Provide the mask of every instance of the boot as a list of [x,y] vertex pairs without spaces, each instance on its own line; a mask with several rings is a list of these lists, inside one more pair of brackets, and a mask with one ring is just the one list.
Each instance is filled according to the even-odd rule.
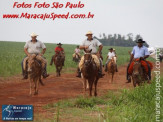
[[53,56],[51,59],[50,65],[54,64],[53,63]]
[[48,77],[50,75],[46,73],[42,75],[44,79]]
[[118,72],[117,63],[116,65],[116,72]]
[[81,73],[82,72],[78,71],[76,77],[82,78],[81,77]]
[[23,74],[23,76],[22,80],[28,79],[28,73],[24,71]]
[[128,81],[125,83],[131,83],[131,78],[132,77],[128,76]]
[[98,72],[99,78],[104,78],[102,77],[106,74],[104,74],[100,71]]
[[107,72],[107,66],[105,66],[105,72]]
[[50,75],[48,74],[47,73],[47,72],[45,68],[42,69],[42,74],[43,78],[46,78]]

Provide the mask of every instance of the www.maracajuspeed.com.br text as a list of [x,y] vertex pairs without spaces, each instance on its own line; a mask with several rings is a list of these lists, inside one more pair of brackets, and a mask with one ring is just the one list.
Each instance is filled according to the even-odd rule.
[[47,14],[49,13],[39,14],[32,14],[28,13],[14,14],[3,14],[3,19],[23,19],[21,18],[28,19],[40,19],[44,20],[49,19],[55,20],[56,19],[90,19],[94,18],[94,14],[90,14],[92,13],[90,12],[87,14],[70,14],[70,12],[69,12],[65,14],[57,14],[53,12],[54,13]]

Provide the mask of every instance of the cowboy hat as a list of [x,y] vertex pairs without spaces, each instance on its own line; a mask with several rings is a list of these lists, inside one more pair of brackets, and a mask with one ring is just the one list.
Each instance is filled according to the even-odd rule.
[[144,43],[146,42],[142,40],[144,39],[139,39],[135,42],[138,43]]
[[113,50],[115,51],[114,47]]
[[59,45],[63,45],[60,43],[56,44]]
[[86,36],[88,35],[92,35],[94,34],[90,31],[89,30],[86,34]]
[[38,35],[37,34],[33,32],[30,36],[33,37],[37,37]]
[[111,49],[107,49],[109,50],[113,50],[113,48],[109,48]]

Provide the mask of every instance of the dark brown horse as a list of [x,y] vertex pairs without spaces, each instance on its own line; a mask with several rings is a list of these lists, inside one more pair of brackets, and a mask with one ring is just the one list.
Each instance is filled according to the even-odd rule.
[[107,78],[111,80],[111,83],[113,83],[113,78],[116,71],[116,64],[113,56],[112,60],[111,58],[109,62],[107,65],[108,72],[108,76],[111,75],[111,79],[109,78]]
[[27,71],[29,76],[30,82],[30,95],[32,95],[32,82],[34,82],[34,91],[35,89],[34,95],[37,95],[38,93],[39,82],[42,84],[40,85],[44,85],[41,79],[42,69],[41,63],[36,59],[36,55],[33,55],[29,57],[28,60]]
[[62,52],[58,52],[54,58],[53,57],[53,62],[54,62],[56,69],[56,74],[57,72],[56,76],[58,77],[61,76],[61,72],[64,62],[65,57],[63,53]]
[[84,64],[81,70],[84,82],[84,93],[86,90],[87,85],[87,81],[88,79],[89,89],[89,93],[90,91],[89,95],[92,96],[93,83],[95,87],[94,94],[94,96],[97,96],[97,83],[99,79],[98,73],[98,69],[99,70],[94,61],[92,57],[91,52],[92,50],[89,51],[85,51],[86,53],[84,56]]
[[142,85],[142,83],[144,83],[147,79],[148,81],[148,76],[145,72],[142,65],[141,64],[141,59],[137,60],[134,60],[133,70],[132,77],[133,81],[133,85],[135,88],[137,84],[139,86]]

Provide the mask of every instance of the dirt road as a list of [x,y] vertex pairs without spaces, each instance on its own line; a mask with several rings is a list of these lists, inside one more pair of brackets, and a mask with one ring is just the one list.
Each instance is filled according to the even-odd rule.
[[[23,80],[17,81],[16,82],[14,78],[13,81],[9,82],[0,83],[0,107],[5,104],[20,105],[27,104],[27,105],[31,104],[35,106],[34,107],[35,111],[39,110],[40,107],[48,103],[55,102],[63,99],[72,98],[83,94],[83,88],[82,79],[78,78],[75,77],[75,74],[64,74],[63,73],[61,77],[55,77],[55,74],[50,74],[52,75],[48,78],[43,80],[45,84],[45,86],[39,86],[39,94],[36,96],[29,96],[29,84],[28,80]],[[106,75],[98,81],[98,95],[101,95],[105,93],[109,90],[114,90],[126,88],[133,88],[132,84],[126,84],[126,77],[125,73],[126,69],[126,66],[123,66],[119,67],[119,72],[115,74],[114,83],[112,83],[112,84],[108,82],[108,76]],[[1,115],[1,110],[0,112],[0,117]]]

